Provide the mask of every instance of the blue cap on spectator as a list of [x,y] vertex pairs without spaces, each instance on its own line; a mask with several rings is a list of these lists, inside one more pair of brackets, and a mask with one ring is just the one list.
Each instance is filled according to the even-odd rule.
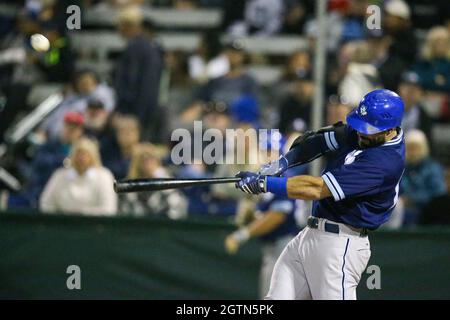
[[234,101],[231,106],[231,114],[233,118],[236,122],[240,122],[251,123],[255,124],[258,122],[259,114],[259,110],[258,103],[256,99],[252,94],[246,94],[241,96]]

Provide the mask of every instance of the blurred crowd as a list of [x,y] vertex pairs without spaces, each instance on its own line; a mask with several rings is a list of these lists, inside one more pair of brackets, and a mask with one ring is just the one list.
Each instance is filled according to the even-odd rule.
[[[314,54],[318,29],[315,17],[315,0],[144,0],[77,1],[28,0],[3,2],[21,6],[16,15],[0,15],[0,142],[6,147],[0,164],[21,181],[21,190],[10,190],[2,205],[11,208],[35,208],[48,213],[74,212],[89,215],[165,215],[174,219],[195,215],[220,216],[245,220],[245,212],[257,210],[255,201],[236,191],[232,185],[119,195],[113,191],[113,181],[123,179],[179,177],[184,178],[231,176],[241,170],[257,170],[258,166],[247,164],[238,165],[198,164],[175,165],[171,159],[171,133],[178,128],[193,130],[193,122],[201,119],[204,129],[216,128],[224,133],[227,128],[278,128],[282,135],[276,137],[285,150],[293,138],[310,129],[315,86],[313,80]],[[410,225],[450,223],[450,157],[442,148],[442,141],[450,141],[449,131],[434,129],[450,125],[450,1],[402,0],[371,1],[365,0],[329,0],[327,12],[327,41],[324,126],[345,120],[346,115],[368,91],[383,87],[399,92],[405,103],[405,114],[402,126],[406,134],[407,163],[400,189],[400,201],[390,225],[393,229]],[[126,46],[114,60],[113,70],[105,77],[92,68],[78,67],[80,53],[72,48],[66,24],[66,8],[72,4],[79,5],[83,12],[106,6],[118,12],[114,30],[125,40]],[[221,26],[212,30],[199,30],[203,35],[196,51],[167,50],[157,40],[158,26],[143,14],[142,9],[151,7],[196,10],[200,8],[217,8],[223,13]],[[54,111],[44,118],[22,142],[10,146],[4,137],[8,128],[36,108],[26,100],[35,84],[61,83],[63,98]],[[270,38],[282,35],[302,36],[309,46],[285,57],[250,54],[246,49],[245,37],[266,37],[270,47]],[[279,66],[282,71],[279,80],[269,85],[247,72],[249,65]],[[372,4],[381,6],[381,29],[367,29],[367,7]],[[50,51],[37,53],[30,45],[30,35],[40,32],[50,40]],[[304,211],[304,203],[297,201],[298,212]],[[83,33],[83,28],[71,32]]]

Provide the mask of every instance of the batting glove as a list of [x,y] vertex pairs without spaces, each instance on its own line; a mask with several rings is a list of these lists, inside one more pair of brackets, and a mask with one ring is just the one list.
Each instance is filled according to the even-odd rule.
[[258,174],[262,175],[273,176],[278,176],[282,175],[287,169],[288,167],[288,161],[284,156],[280,156],[279,160],[273,161],[271,162],[262,166],[259,171]]
[[258,194],[267,192],[266,189],[266,176],[255,173],[249,172],[240,172],[235,176],[242,179],[238,182],[237,182],[235,186],[240,189],[244,192],[250,194]]

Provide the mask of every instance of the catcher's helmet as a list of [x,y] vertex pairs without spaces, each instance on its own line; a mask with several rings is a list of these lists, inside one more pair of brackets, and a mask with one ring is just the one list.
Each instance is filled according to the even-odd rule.
[[401,125],[404,109],[404,105],[400,96],[394,92],[386,89],[381,89],[372,91],[365,95],[360,102],[358,107],[351,111],[347,116],[347,123],[355,130],[363,134],[372,135]]

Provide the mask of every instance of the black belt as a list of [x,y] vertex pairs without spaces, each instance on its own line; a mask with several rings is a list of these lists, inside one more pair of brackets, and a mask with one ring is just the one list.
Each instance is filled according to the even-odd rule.
[[[337,224],[326,222],[325,221],[324,227],[324,231],[332,233],[339,234],[340,232],[340,226]],[[315,217],[309,217],[307,221],[307,225],[311,228],[316,229],[318,229],[319,225],[319,218]],[[366,237],[368,234],[368,230],[364,228],[363,228],[361,232],[359,234],[360,237]]]

